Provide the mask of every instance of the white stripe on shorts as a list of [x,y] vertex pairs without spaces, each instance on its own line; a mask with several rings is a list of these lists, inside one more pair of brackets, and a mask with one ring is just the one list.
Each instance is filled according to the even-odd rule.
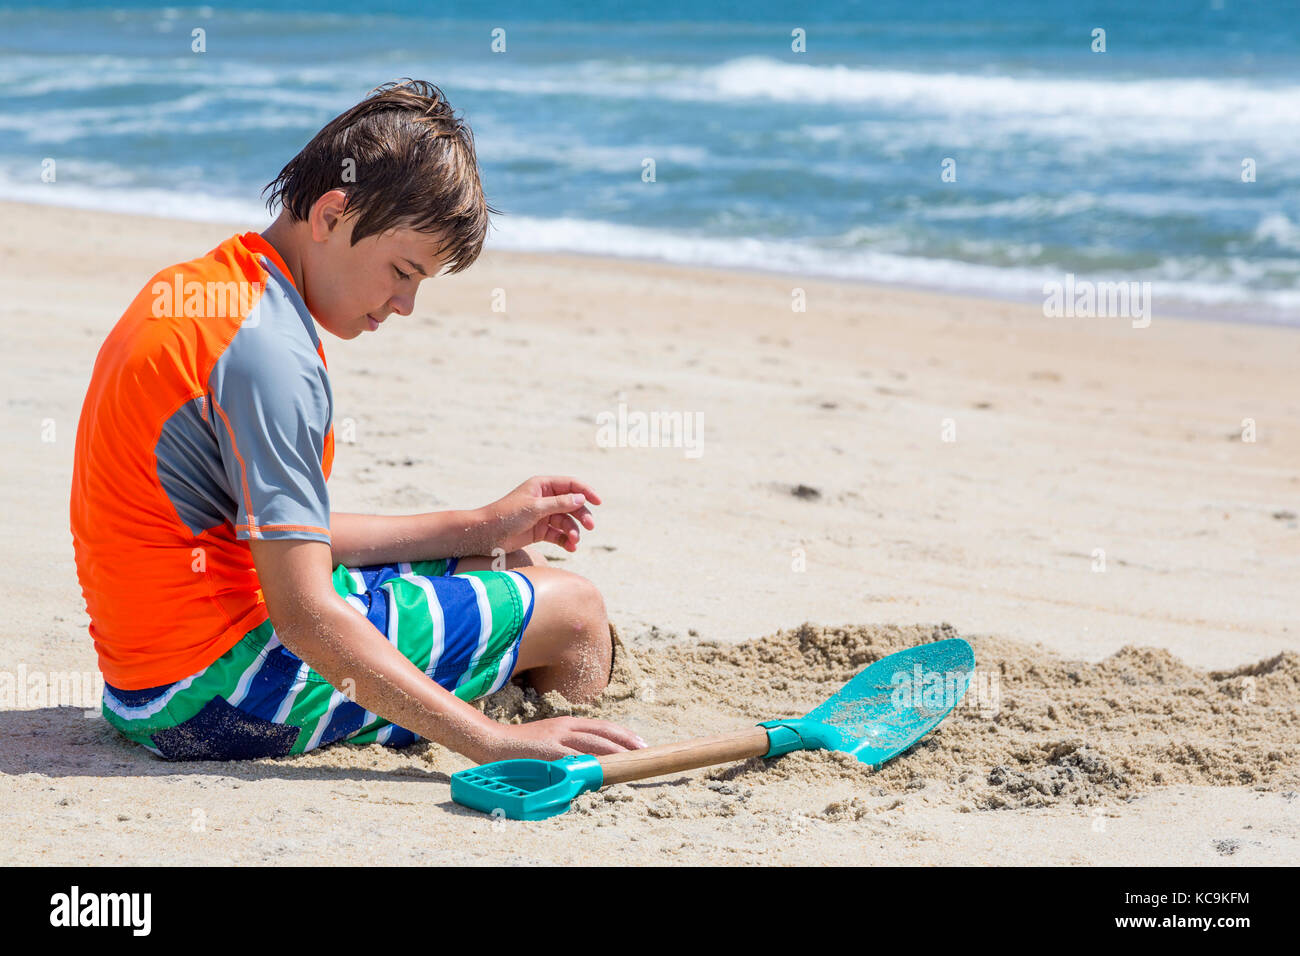
[[283,700],[273,719],[273,723],[282,724],[286,723],[297,696],[305,686],[310,669],[305,662],[300,665],[293,684]]
[[411,573],[409,563],[400,566],[404,571],[402,578],[420,587],[425,594],[430,614],[430,619],[432,643],[429,663],[425,671],[431,678],[445,648],[445,620],[442,608],[435,589],[428,577]]
[[470,675],[475,672],[490,643],[493,624],[491,606],[486,593],[485,585],[480,578],[467,575],[463,579],[469,582],[475,591],[480,618],[480,631],[476,649],[465,671],[457,683],[458,688]]
[[318,747],[324,731],[330,722],[335,711],[342,702],[348,698],[338,690],[333,688],[330,698],[329,703],[324,713],[318,721],[314,730],[304,750],[309,751]]
[[163,709],[172,697],[189,686],[206,671],[206,667],[197,673],[177,682],[156,699],[141,705],[129,706],[114,696],[109,688],[105,687],[103,694],[103,702],[111,712],[126,720],[139,720],[154,716]]

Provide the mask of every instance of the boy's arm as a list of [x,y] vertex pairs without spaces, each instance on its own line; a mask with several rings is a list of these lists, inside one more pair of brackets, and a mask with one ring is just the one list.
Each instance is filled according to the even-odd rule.
[[548,718],[523,725],[501,725],[432,680],[332,588],[329,544],[308,539],[252,540],[250,546],[271,621],[279,640],[332,685],[348,694],[357,704],[391,722],[481,763],[508,757],[531,757],[550,760],[574,753],[614,753],[646,746],[632,731],[607,721],[573,717]]
[[591,531],[596,525],[588,504],[600,505],[601,500],[590,486],[570,476],[533,476],[498,501],[478,509],[397,516],[330,513],[330,547],[334,565],[342,564],[349,567],[472,555],[490,555],[496,547],[508,552],[541,541],[554,543],[573,553],[577,549],[581,527]]
[[489,540],[488,521],[481,508],[467,511],[449,511],[411,515],[370,515],[332,512],[330,516],[331,552],[334,565],[342,564],[351,567],[490,553],[495,543]]
[[502,726],[430,679],[333,590],[330,580],[330,546],[322,542],[300,539],[254,540],[249,543],[274,629],[284,645],[313,668],[332,685],[347,692],[362,708],[482,763],[493,758],[500,743]]

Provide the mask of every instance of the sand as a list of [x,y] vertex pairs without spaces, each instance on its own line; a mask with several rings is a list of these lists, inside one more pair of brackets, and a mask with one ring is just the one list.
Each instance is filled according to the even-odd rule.
[[[587,708],[510,687],[482,705],[503,721],[575,711],[626,723],[653,744],[712,734],[807,710],[856,670],[891,650],[950,635],[970,639],[977,656],[977,692],[914,750],[876,772],[835,754],[799,753],[613,787],[578,799],[569,814],[534,825],[491,820],[449,802],[448,775],[469,762],[433,743],[398,751],[341,745],[298,758],[226,764],[168,764],[138,750],[77,707],[24,706],[0,711],[3,862],[220,863],[1060,863],[1293,864],[1300,861],[1300,665],[1295,582],[1300,571],[1300,331],[1170,318],[1156,309],[1149,329],[1110,319],[1045,319],[1037,306],[863,285],[609,259],[491,252],[466,275],[425,282],[415,313],[351,343],[324,337],[336,396],[336,429],[350,419],[354,440],[340,443],[330,489],[335,510],[392,513],[480,506],[534,473],[571,473],[591,482],[606,501],[576,554],[551,557],[598,583],[625,645],[609,695]],[[94,354],[121,310],[154,270],[205,250],[248,224],[189,223],[3,203],[0,292],[7,346],[1,357],[6,558],[24,575],[0,630],[0,673],[95,670],[66,527],[72,437]],[[703,415],[701,455],[680,447],[601,447],[595,422],[625,407]],[[791,315],[792,288],[807,291],[809,311]],[[506,290],[507,313],[491,312],[494,288]]]

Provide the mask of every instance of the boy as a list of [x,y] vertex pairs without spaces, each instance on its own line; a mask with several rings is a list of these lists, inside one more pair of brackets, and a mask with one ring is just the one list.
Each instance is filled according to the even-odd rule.
[[588,485],[569,477],[534,477],[483,509],[402,516],[331,514],[326,484],[333,463],[332,392],[317,324],[343,340],[374,330],[392,314],[410,315],[421,278],[467,269],[480,253],[491,209],[482,194],[472,136],[436,86],[410,80],[386,84],[323,128],[267,188],[283,209],[267,231],[233,236],[203,257],[165,270],[147,284],[110,333],[96,359],[77,433],[70,515],[78,573],[105,682],[104,715],[123,735],[167,759],[240,759],[301,753],[338,740],[404,746],[424,736],[480,762],[512,757],[614,752],[646,746],[634,733],[611,722],[565,717],[519,725],[497,724],[469,704],[523,672],[539,692],[556,689],[577,703],[596,699],[610,680],[612,638],[601,596],[585,578],[551,567],[531,545],[546,540],[573,552],[600,499]]

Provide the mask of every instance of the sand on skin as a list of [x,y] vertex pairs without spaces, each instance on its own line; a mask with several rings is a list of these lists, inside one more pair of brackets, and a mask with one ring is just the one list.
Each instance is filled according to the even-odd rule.
[[[497,253],[463,276],[427,282],[415,313],[353,343],[324,338],[336,393],[336,428],[350,418],[356,440],[340,444],[331,490],[335,510],[396,512],[482,505],[533,473],[576,473],[608,500],[577,555],[554,555],[599,584],[645,685],[616,691],[591,712],[627,723],[653,743],[712,733],[812,706],[858,657],[944,633],[971,639],[981,666],[1000,668],[1000,718],[960,710],[922,747],[873,775],[828,754],[792,754],[764,769],[745,763],[585,795],[570,814],[538,826],[494,824],[448,802],[446,776],[467,762],[435,744],[404,751],[339,746],[294,760],[168,765],[139,752],[75,708],[6,710],[0,744],[6,862],[704,862],[1296,862],[1296,612],[1300,332],[1161,318],[1143,331],[1109,320],[1045,320],[1033,306],[782,276],[761,276],[604,259]],[[83,670],[95,667],[71,559],[66,511],[72,435],[94,352],[126,303],[155,269],[203,251],[245,226],[181,223],[5,203],[0,276],[7,334],[0,419],[7,447],[4,544],[24,583],[0,630],[0,670]],[[704,412],[704,455],[692,460],[674,448],[598,448],[594,416],[622,402],[633,408]],[[790,289],[808,292],[809,312],[790,323]],[[524,713],[530,701],[516,689],[491,705]],[[507,289],[509,313],[491,312],[492,289]],[[958,441],[940,442],[942,419],[954,419]],[[1257,422],[1257,442],[1240,441],[1243,418]],[[1093,572],[1094,548],[1106,550],[1107,571]],[[818,663],[799,648],[848,658]]]

